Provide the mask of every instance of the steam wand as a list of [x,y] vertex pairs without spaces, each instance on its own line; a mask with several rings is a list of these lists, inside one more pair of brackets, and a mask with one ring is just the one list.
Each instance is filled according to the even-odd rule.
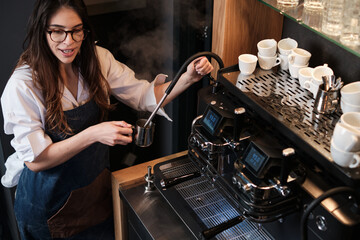
[[211,52],[201,52],[196,54],[195,54],[187,59],[182,66],[168,87],[165,91],[165,93],[152,113],[146,122],[143,127],[146,128],[149,124],[166,98],[170,93],[177,82],[181,75],[190,63],[195,59],[199,57],[204,56],[212,57],[218,62],[219,66],[220,69],[224,67],[224,65],[222,59],[217,55]]

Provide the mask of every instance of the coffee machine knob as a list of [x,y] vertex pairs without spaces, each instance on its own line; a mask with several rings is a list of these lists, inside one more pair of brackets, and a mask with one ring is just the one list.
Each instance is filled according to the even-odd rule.
[[242,185],[242,187],[243,191],[248,192],[251,190],[251,186],[249,184],[246,184]]
[[234,185],[237,184],[238,181],[237,180],[235,176],[232,177],[232,182]]
[[207,145],[203,143],[201,143],[200,146],[201,150],[203,151],[207,150]]

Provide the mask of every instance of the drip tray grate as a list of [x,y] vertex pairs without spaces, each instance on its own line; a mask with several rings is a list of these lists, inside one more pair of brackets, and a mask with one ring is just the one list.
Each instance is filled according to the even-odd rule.
[[329,115],[318,114],[313,112],[314,104],[314,100],[311,93],[301,87],[298,81],[290,76],[288,72],[284,70],[280,70],[276,73],[267,71],[258,70],[257,75],[247,76],[239,74],[237,79],[236,86],[245,93],[254,94],[253,98],[257,103],[270,112],[289,128],[307,140],[326,157],[330,160],[330,142],[334,127],[341,115],[339,111]]
[[[180,195],[180,199],[172,196],[169,190],[163,191],[159,189],[179,216],[185,222],[187,217],[183,216],[184,212],[184,209],[191,209],[200,221],[207,228],[211,228],[236,217],[242,215],[240,211],[234,207],[226,197],[218,190],[217,185],[212,182],[207,176],[202,176],[181,183],[170,189]],[[216,239],[226,240],[233,239],[252,239],[267,240],[274,239],[259,224],[246,220],[222,232],[215,236]],[[190,159],[186,158],[187,159],[180,159],[159,164],[154,169],[155,179],[175,177],[196,171],[198,169],[196,166]],[[180,206],[185,203],[188,206]]]
[[[191,208],[206,226],[206,227],[211,228],[236,217],[241,215],[241,213],[231,205],[227,199],[217,190],[207,177],[200,177],[180,184],[176,186],[176,189],[189,205]],[[269,234],[259,227],[259,225],[246,219],[242,222],[231,228],[217,235],[216,234],[216,239],[222,240],[235,239],[261,239],[263,240],[272,239]]]

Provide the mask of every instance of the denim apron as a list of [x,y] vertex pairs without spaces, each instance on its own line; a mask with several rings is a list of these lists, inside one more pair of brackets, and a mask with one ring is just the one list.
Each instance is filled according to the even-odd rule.
[[[59,166],[40,172],[34,172],[25,167],[21,175],[17,188],[14,208],[19,229],[22,240],[45,239],[114,239],[114,232],[112,214],[111,184],[110,179],[111,175],[108,169],[108,146],[99,143],[95,143],[90,146]],[[76,134],[93,125],[99,123],[99,108],[93,100],[74,109],[64,112],[69,125]],[[71,136],[46,131],[54,143],[63,140]]]

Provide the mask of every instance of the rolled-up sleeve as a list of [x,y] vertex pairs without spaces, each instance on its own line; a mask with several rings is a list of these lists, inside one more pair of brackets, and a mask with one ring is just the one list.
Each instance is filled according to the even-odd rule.
[[[102,70],[103,75],[107,80],[110,86],[113,96],[120,101],[136,110],[141,111],[147,111],[152,112],[156,107],[156,101],[154,93],[154,86],[161,84],[165,81],[167,76],[163,74],[159,74],[154,81],[150,82],[146,80],[140,80],[135,77],[135,74],[130,68],[116,60],[111,53],[107,50],[101,47],[97,47],[98,51],[97,51]],[[163,109],[160,109],[158,113],[166,118],[171,121]]]
[[45,110],[42,98],[38,91],[33,85],[31,80],[25,80],[30,77],[25,69],[20,69],[13,74],[5,88],[1,98],[1,102],[4,120],[4,130],[6,134],[14,135],[14,137],[11,141],[11,145],[15,150],[19,159],[23,161],[32,161],[46,148],[52,143],[51,139],[44,133],[44,117]]
[[5,163],[6,170],[5,174],[1,179],[1,183],[6,187],[14,187],[18,182],[26,161],[31,162],[45,149],[53,142],[44,132],[45,124],[45,109],[43,100],[39,90],[34,87],[32,80],[31,70],[27,67],[23,67],[17,68],[9,80],[5,88],[1,97],[1,104],[4,121],[4,133],[14,136],[10,143],[15,150],[15,153],[8,157]]

